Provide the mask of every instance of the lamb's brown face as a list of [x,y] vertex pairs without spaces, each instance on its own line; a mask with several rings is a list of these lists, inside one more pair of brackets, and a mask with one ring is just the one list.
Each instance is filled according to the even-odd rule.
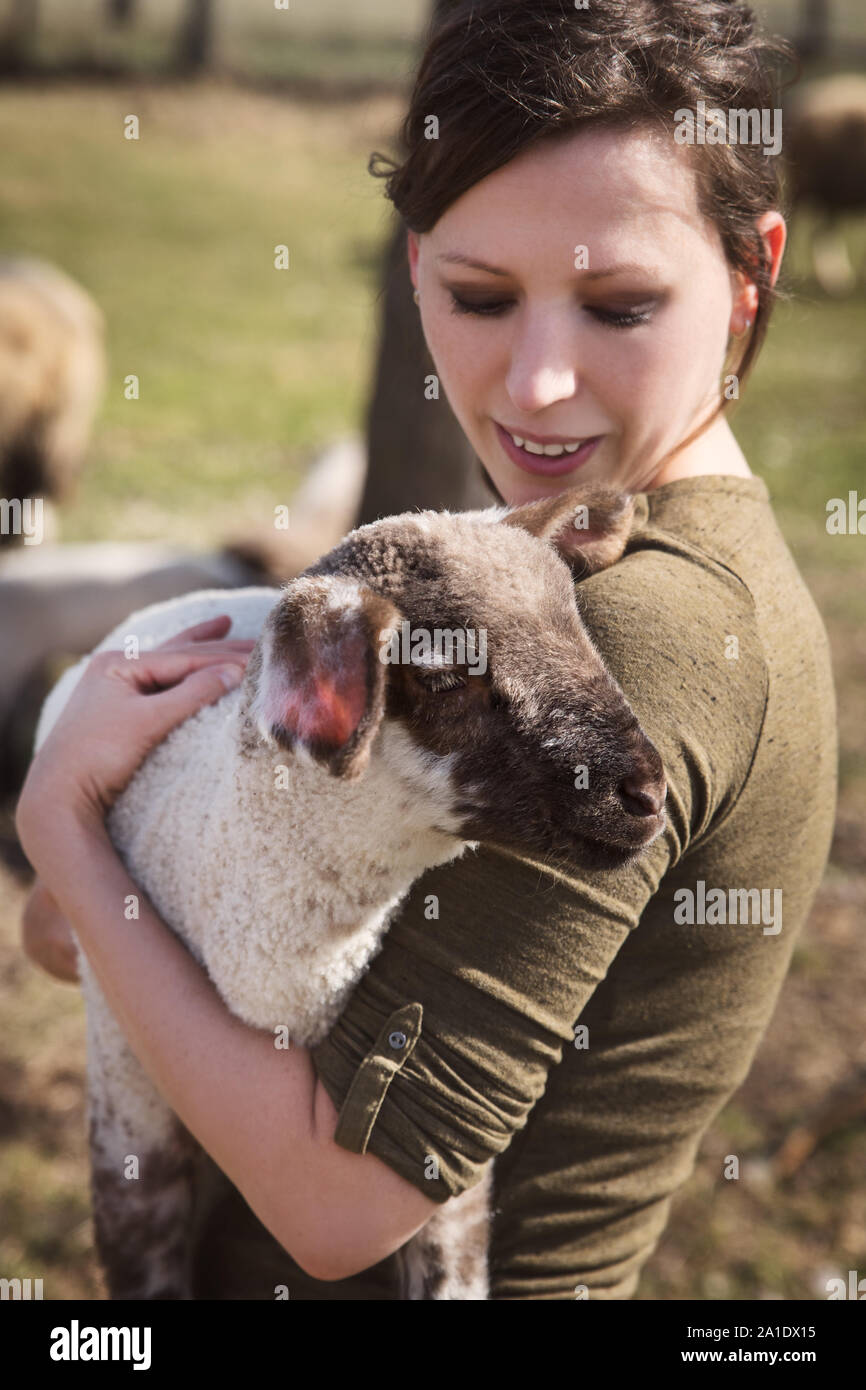
[[488,670],[476,673],[466,662],[440,668],[399,664],[389,674],[386,715],[402,722],[414,743],[442,761],[454,793],[454,807],[464,837],[541,855],[573,856],[576,850],[596,864],[621,862],[648,844],[663,829],[665,786],[661,757],[641,729],[627,702],[578,632],[570,642],[551,643],[549,636],[525,631],[518,645],[488,633]]
[[419,794],[438,770],[460,836],[543,856],[581,857],[596,865],[613,865],[634,856],[660,832],[664,823],[665,782],[661,760],[589,639],[578,614],[572,571],[553,547],[521,527],[478,518],[425,513],[381,521],[352,533],[336,550],[305,572],[308,579],[356,581],[367,599],[367,638],[376,626],[384,718],[401,726],[422,757],[405,761],[408,782],[420,767]]

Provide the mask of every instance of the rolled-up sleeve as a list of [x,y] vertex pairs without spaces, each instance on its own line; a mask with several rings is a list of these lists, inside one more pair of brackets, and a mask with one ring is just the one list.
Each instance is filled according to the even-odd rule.
[[479,1181],[486,1163],[506,1147],[544,1090],[549,1070],[561,1058],[563,1045],[573,1039],[573,1024],[638,917],[668,857],[664,848],[628,874],[632,889],[625,903],[621,877],[617,893],[608,895],[532,861],[484,848],[424,875],[400,909],[378,954],[326,1038],[311,1051],[318,1075],[340,1113],[334,1141],[355,1153],[372,1152],[435,1201],[443,1202]]
[[[667,871],[684,852],[695,829],[703,831],[731,808],[745,779],[760,728],[767,681],[749,596],[733,577],[703,576],[685,561],[647,551],[579,585],[588,628],[664,760],[669,787],[667,828],[642,857],[618,869],[587,871],[576,863],[564,869],[486,846],[426,873],[396,911],[381,947],[325,1038],[311,1050],[317,1073],[339,1113],[335,1142],[355,1153],[373,1153],[435,1202],[444,1202],[480,1181],[486,1167],[525,1125],[588,1002]],[[702,621],[686,627],[671,584],[700,606]],[[724,639],[733,629],[741,634],[739,662],[725,662]],[[684,631],[699,633],[700,649],[684,650]]]

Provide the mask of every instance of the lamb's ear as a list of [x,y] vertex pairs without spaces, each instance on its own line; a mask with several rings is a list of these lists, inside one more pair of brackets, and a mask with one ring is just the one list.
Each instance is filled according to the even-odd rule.
[[400,627],[401,615],[393,604],[356,581],[336,576],[302,576],[288,585],[269,616],[261,641],[261,667],[250,713],[262,736],[290,750],[304,750],[336,776],[352,779],[363,773],[385,709],[387,665],[380,659],[381,631]]
[[589,485],[582,487],[574,487],[560,494],[528,503],[510,510],[498,524],[518,526],[554,546],[580,577],[594,573],[615,563],[622,556],[630,532],[634,507],[634,496],[599,485]]

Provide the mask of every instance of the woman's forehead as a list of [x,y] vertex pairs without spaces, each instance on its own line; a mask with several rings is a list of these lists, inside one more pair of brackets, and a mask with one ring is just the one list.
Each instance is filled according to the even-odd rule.
[[[435,255],[456,251],[517,274],[517,266],[508,265],[507,256],[525,261],[527,254],[538,260],[540,239],[546,248],[561,240],[567,245],[584,244],[600,258],[607,259],[607,246],[617,261],[646,261],[651,250],[657,253],[652,259],[663,260],[689,237],[707,238],[708,230],[698,204],[697,182],[690,153],[664,132],[653,129],[628,130],[596,127],[544,142],[524,152],[473,186],[450,207],[428,235]],[[633,249],[624,253],[624,242]]]
[[617,200],[619,214],[628,215],[631,204],[665,210],[686,204],[698,205],[694,164],[687,146],[674,143],[673,133],[648,126],[632,129],[593,125],[588,129],[546,139],[522,152],[476,184],[448,210],[445,217],[470,198],[496,204],[522,192],[539,198],[546,210],[573,213],[589,202],[603,204]]

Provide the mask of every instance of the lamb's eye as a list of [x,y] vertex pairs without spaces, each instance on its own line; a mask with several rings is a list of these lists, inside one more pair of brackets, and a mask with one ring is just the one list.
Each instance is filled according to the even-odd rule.
[[458,671],[448,668],[425,668],[417,672],[418,678],[424,689],[432,693],[438,693],[452,690],[465,686],[467,682],[465,675]]

